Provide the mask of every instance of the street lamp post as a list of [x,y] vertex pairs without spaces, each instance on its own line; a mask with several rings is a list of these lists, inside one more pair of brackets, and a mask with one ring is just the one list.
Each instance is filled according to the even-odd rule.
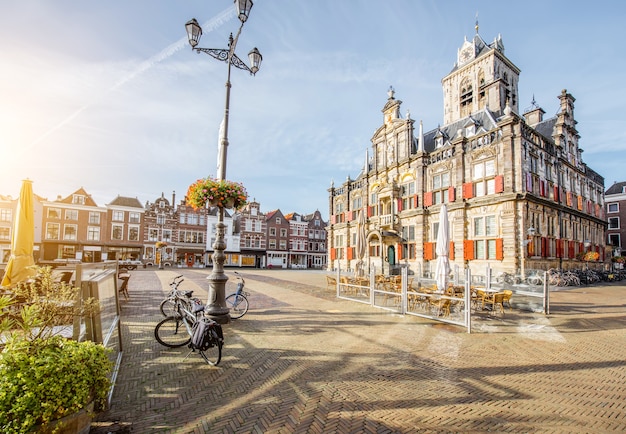
[[[197,46],[202,34],[202,29],[195,18],[189,21],[185,25],[188,37],[189,43],[194,51],[205,53],[216,59],[227,63],[227,73],[225,107],[223,123],[223,131],[220,139],[218,155],[217,179],[222,180],[226,179],[229,110],[231,82],[230,83],[231,65],[247,71],[254,76],[259,69],[262,59],[260,52],[256,47],[248,53],[250,66],[246,65],[234,52],[243,27],[248,18],[253,4],[252,0],[234,0],[235,6],[241,24],[235,38],[230,35],[227,49],[201,48]],[[230,322],[229,310],[225,303],[225,288],[228,278],[224,272],[225,251],[226,247],[224,236],[225,231],[224,216],[224,207],[220,204],[218,208],[218,222],[216,226],[216,239],[214,244],[213,267],[211,275],[207,278],[210,282],[207,305],[205,311],[208,316],[221,324],[226,324]]]

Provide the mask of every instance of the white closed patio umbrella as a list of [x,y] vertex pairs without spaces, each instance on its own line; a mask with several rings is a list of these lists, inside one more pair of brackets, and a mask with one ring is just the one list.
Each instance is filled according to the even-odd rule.
[[358,215],[357,222],[357,226],[356,243],[355,247],[357,259],[358,259],[356,268],[357,270],[357,276],[361,277],[365,274],[364,265],[364,259],[367,249],[365,221],[365,216],[363,210],[360,210]]
[[447,208],[445,203],[441,205],[439,219],[439,223],[437,235],[436,246],[437,261],[436,264],[436,279],[437,287],[439,292],[444,292],[446,288],[449,274],[450,273],[449,254],[449,224]]

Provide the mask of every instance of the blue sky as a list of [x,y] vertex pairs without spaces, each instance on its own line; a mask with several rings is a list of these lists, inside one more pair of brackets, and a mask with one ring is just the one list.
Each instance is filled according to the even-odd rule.
[[[243,182],[265,212],[278,208],[285,212],[309,213],[319,209],[328,218],[328,191],[332,179],[337,183],[359,174],[373,133],[383,123],[382,111],[390,84],[414,120],[423,120],[425,132],[444,122],[441,79],[451,71],[465,37],[472,38],[477,12],[480,34],[488,43],[501,33],[507,55],[520,69],[520,110],[530,107],[533,96],[549,118],[558,111],[558,96],[564,87],[576,98],[575,109],[584,161],[605,178],[605,187],[624,179],[626,140],[625,32],[626,6],[615,1],[529,1],[515,4],[501,1],[437,0],[256,0],[235,52],[244,60],[252,47],[259,48],[264,60],[256,77],[233,68],[232,80],[227,178]],[[22,178],[34,180],[34,192],[51,200],[84,187],[101,206],[121,195],[152,202],[162,194],[182,199],[189,184],[201,177],[216,174],[218,131],[224,111],[226,64],[189,49],[183,24],[194,16],[204,28],[201,47],[226,48],[229,33],[236,33],[239,24],[231,0],[146,0],[97,2],[82,0],[26,0],[0,3],[0,194],[18,195]]]

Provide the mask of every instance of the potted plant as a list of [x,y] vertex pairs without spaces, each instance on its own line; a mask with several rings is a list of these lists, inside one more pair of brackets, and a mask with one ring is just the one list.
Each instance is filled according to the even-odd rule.
[[[0,354],[0,428],[3,433],[39,432],[88,432],[93,410],[104,409],[110,385],[109,375],[112,368],[108,350],[101,345],[89,341],[79,342],[65,338],[60,333],[76,315],[88,315],[98,310],[98,304],[93,299],[80,302],[78,289],[53,279],[50,268],[38,268],[37,278],[31,282],[18,284],[0,296],[0,335],[2,339],[2,350]],[[84,425],[81,431],[80,422]]]
[[186,203],[195,209],[204,208],[207,204],[214,206],[237,210],[243,208],[247,203],[248,196],[245,187],[240,183],[224,180],[215,179],[210,177],[198,179],[198,180],[189,186],[186,198]]

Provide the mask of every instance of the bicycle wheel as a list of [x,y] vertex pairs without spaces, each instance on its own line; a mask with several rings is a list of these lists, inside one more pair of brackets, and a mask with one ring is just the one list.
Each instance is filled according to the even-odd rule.
[[218,341],[216,345],[208,349],[203,351],[199,351],[200,354],[205,361],[210,365],[214,366],[218,365],[221,360],[222,351],[223,343],[222,341]]
[[227,307],[230,309],[230,316],[232,319],[236,319],[240,318],[247,313],[249,306],[248,299],[243,295],[232,294],[225,298]]
[[157,341],[164,346],[172,348],[184,346],[190,342],[190,336],[186,329],[183,319],[179,316],[169,316],[158,323],[155,328],[154,334]]
[[166,317],[171,316],[175,316],[177,313],[175,300],[170,298],[165,298],[160,304],[159,308],[162,315]]

